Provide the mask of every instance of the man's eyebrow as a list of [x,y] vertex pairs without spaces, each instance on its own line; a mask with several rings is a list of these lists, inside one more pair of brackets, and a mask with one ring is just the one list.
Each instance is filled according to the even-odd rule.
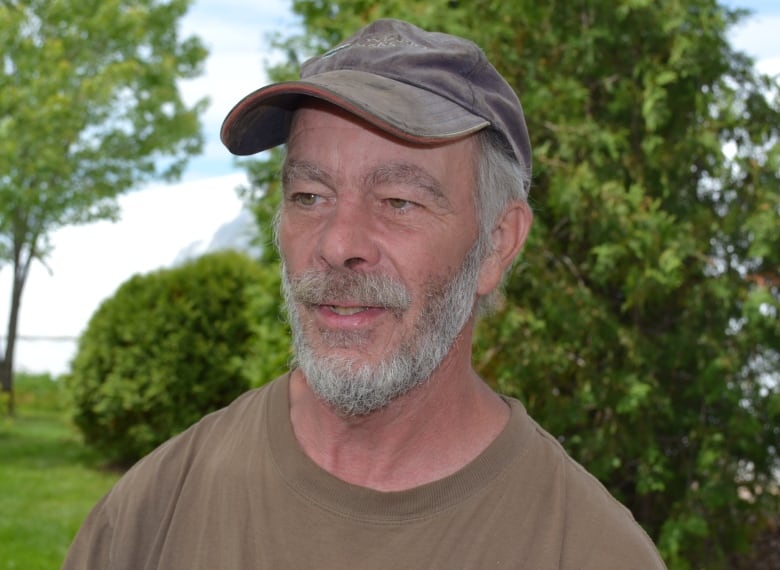
[[286,159],[282,167],[281,178],[283,188],[287,188],[289,184],[297,180],[320,183],[328,187],[333,187],[333,182],[331,176],[321,168],[315,164],[304,160]]
[[401,184],[416,187],[430,194],[437,203],[448,206],[450,202],[443,190],[440,182],[423,168],[415,164],[407,162],[394,162],[383,164],[371,170],[366,176],[364,182],[368,188],[385,184]]

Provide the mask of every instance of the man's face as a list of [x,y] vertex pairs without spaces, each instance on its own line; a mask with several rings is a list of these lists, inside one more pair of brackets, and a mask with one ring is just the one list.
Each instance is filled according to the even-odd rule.
[[477,222],[473,199],[473,162],[476,146],[470,138],[439,147],[414,147],[391,138],[329,107],[320,107],[298,110],[288,141],[288,154],[284,172],[284,198],[278,231],[280,249],[284,262],[284,284],[299,364],[312,388],[342,414],[365,414],[379,408],[426,379],[450,352],[471,353],[469,343],[454,343],[470,317],[478,287],[480,262],[476,257]]

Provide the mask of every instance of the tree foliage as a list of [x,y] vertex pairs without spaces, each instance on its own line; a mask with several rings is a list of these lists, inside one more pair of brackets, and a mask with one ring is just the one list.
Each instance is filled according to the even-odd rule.
[[[475,358],[479,373],[500,391],[520,398],[535,418],[552,433],[630,509],[658,543],[670,568],[724,568],[777,505],[773,469],[780,467],[777,443],[780,439],[780,226],[777,222],[780,211],[780,107],[777,82],[756,72],[751,60],[728,45],[727,32],[744,15],[709,0],[598,0],[586,2],[395,0],[379,3],[367,0],[293,1],[293,9],[302,19],[305,35],[276,40],[289,59],[273,71],[284,78],[310,55],[331,46],[366,23],[380,17],[398,17],[425,27],[466,36],[478,43],[521,96],[529,125],[535,160],[531,202],[536,216],[529,243],[509,279],[505,306],[479,326]],[[249,167],[259,185],[267,184],[270,165]],[[260,187],[250,196],[265,196]]]
[[278,284],[278,274],[243,254],[228,251],[210,254],[182,266],[132,277],[98,308],[80,339],[67,383],[75,405],[75,422],[85,436],[86,442],[102,451],[109,459],[122,464],[132,463],[209,412],[225,405],[251,386],[250,375],[272,371],[252,359],[273,321],[263,317],[266,329],[258,329],[256,308],[263,305],[261,290],[273,290],[273,283]]
[[273,241],[273,218],[281,200],[281,191],[278,174],[282,156],[279,151],[275,151],[271,160],[261,162],[249,160],[245,162],[250,183],[238,189],[240,197],[252,204],[259,231],[258,241],[262,252],[260,261],[265,273],[264,280],[252,288],[249,306],[252,317],[252,327],[258,341],[252,348],[246,371],[253,385],[260,385],[288,371],[292,355],[291,336],[284,309],[281,294],[281,263]]
[[13,279],[5,352],[0,372],[3,390],[11,392],[14,344],[23,288],[33,260],[44,261],[50,247],[49,234],[62,226],[112,218],[116,215],[116,196],[153,177],[174,178],[180,174],[188,157],[199,151],[202,145],[198,116],[207,102],[201,101],[189,106],[182,100],[176,82],[198,75],[207,52],[197,38],[180,38],[176,27],[192,0],[6,0],[0,3],[0,198],[0,266],[10,263]]

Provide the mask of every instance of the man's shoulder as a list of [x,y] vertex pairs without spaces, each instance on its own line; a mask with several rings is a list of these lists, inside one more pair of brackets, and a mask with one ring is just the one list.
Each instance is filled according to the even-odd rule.
[[636,568],[659,569],[665,568],[650,537],[638,523],[629,509],[619,502],[596,477],[569,455],[561,443],[527,414],[518,403],[530,426],[530,435],[522,461],[526,463],[525,469],[536,475],[528,479],[540,488],[533,491],[547,497],[547,516],[558,517],[566,546],[562,554],[563,568],[622,568],[621,564],[632,563]]
[[225,407],[210,413],[182,432],[168,440],[135,464],[120,480],[110,493],[110,500],[118,504],[137,500],[142,496],[173,491],[194,473],[201,473],[211,463],[220,459],[216,452],[221,449],[237,449],[247,444],[246,439],[261,437],[264,432],[265,413],[271,393],[283,387],[276,384],[284,383],[280,377],[273,381],[260,387],[245,392]]

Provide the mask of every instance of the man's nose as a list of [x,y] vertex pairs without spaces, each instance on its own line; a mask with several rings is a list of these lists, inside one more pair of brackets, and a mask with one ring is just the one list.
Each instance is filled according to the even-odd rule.
[[331,267],[338,269],[369,269],[375,266],[379,260],[379,249],[376,239],[376,226],[370,207],[363,200],[338,200],[325,225],[319,240],[318,249],[319,256]]

